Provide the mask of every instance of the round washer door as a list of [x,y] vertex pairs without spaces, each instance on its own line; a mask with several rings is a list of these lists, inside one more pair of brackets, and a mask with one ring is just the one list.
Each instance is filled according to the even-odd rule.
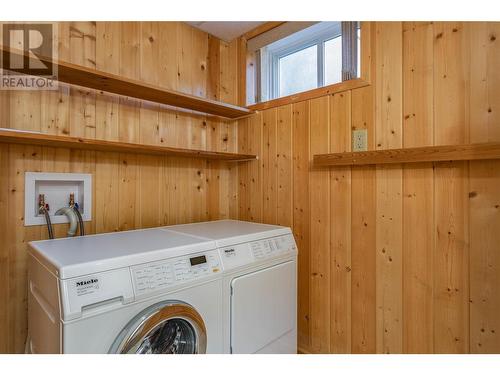
[[203,320],[197,311],[191,306],[185,303],[177,301],[166,301],[152,305],[135,316],[119,334],[109,351],[111,353],[134,354],[202,354],[206,352],[206,329]]

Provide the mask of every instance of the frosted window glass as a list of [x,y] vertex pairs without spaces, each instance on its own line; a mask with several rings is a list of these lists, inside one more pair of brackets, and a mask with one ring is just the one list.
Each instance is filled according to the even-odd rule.
[[318,86],[317,71],[317,44],[299,51],[283,57],[279,59],[279,97],[285,96],[315,88]]
[[324,43],[324,54],[325,58],[324,73],[324,77],[325,85],[335,84],[342,81],[342,37],[340,36],[329,40]]

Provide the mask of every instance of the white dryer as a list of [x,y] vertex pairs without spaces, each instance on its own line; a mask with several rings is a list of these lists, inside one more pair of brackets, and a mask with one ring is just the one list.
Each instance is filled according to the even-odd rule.
[[222,263],[214,242],[160,228],[54,240],[30,242],[29,279],[29,326],[28,349],[34,353],[218,353],[224,352],[223,327]]
[[168,229],[181,233],[198,237],[203,240],[214,240],[220,253],[224,271],[223,290],[224,343],[224,351],[232,353],[284,353],[293,354],[297,353],[297,249],[291,230],[285,227],[232,220],[217,221],[173,226]]

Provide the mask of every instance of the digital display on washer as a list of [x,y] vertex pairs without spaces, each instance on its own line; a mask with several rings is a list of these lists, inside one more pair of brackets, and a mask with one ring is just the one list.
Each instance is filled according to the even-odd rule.
[[191,266],[199,265],[202,264],[207,263],[206,256],[202,255],[204,256],[199,256],[191,258],[190,257],[190,262]]

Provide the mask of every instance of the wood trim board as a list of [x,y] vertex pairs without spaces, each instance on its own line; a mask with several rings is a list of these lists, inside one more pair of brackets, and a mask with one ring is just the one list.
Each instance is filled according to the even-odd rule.
[[0,143],[5,143],[34,145],[50,147],[58,147],[109,152],[116,152],[140,154],[196,158],[230,161],[245,161],[258,159],[256,155],[250,155],[234,153],[209,151],[190,149],[169,147],[122,142],[83,138],[79,137],[62,136],[45,134],[37,132],[13,130],[11,129],[0,128]]
[[500,142],[485,143],[456,145],[431,146],[412,148],[389,149],[372,151],[320,154],[314,155],[314,166],[333,166],[387,164],[427,162],[461,160],[477,160],[500,159]]
[[[61,82],[139,99],[205,113],[226,118],[234,119],[253,114],[252,110],[234,105],[200,97],[166,89],[161,87],[125,77],[62,61],[54,60],[50,57],[41,56],[37,56],[42,63],[49,64],[55,64],[57,69],[57,80]],[[0,51],[24,57],[34,61],[34,56],[26,55],[21,51],[4,46],[0,46]]]

